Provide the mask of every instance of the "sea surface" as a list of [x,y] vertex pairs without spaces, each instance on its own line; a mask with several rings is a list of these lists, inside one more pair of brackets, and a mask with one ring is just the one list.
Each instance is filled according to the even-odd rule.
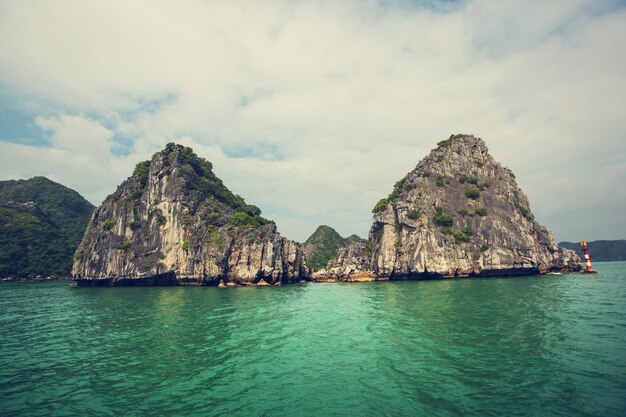
[[105,288],[70,288],[67,282],[0,284],[0,416],[300,416],[626,416],[626,262],[595,263],[599,274],[503,278],[340,284],[307,284],[290,286],[225,289],[199,287]]

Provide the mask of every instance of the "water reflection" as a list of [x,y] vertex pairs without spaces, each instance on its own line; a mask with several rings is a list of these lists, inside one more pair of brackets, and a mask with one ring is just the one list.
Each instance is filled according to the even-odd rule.
[[160,414],[165,415],[525,415],[618,415],[626,403],[626,340],[625,265],[612,276],[607,271],[590,280],[577,276],[347,284],[292,285],[279,288],[71,288],[54,282],[31,287],[1,286],[0,294],[0,409],[7,415],[48,415],[58,411],[76,415]]

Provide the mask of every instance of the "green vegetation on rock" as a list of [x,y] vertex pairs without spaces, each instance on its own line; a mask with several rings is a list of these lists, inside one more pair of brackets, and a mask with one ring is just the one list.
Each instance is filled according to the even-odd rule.
[[126,250],[130,249],[131,246],[130,242],[124,241],[123,241],[116,247],[120,250],[126,251]]
[[454,222],[454,217],[453,215],[443,214],[443,211],[441,207],[436,207],[435,209],[435,213],[433,217],[433,221],[436,225],[444,227],[452,227]]
[[487,211],[486,209],[482,207],[477,207],[479,208],[474,209],[474,214],[478,215],[479,216],[483,217],[487,215]]
[[454,236],[456,241],[459,242],[464,242],[466,243],[471,241],[470,236],[472,235],[472,231],[468,228],[466,227],[462,229],[462,230],[454,232]]
[[[338,232],[331,227],[324,225],[320,225],[316,230],[304,243],[304,251],[307,257],[307,264],[314,270],[318,270],[326,266],[330,260],[336,257],[340,248],[346,247],[351,244],[359,243],[363,240],[355,235],[345,238],[341,237]],[[366,246],[369,242],[370,247],[373,247],[371,242],[367,241]]]
[[480,192],[478,189],[474,188],[467,188],[464,193],[466,197],[474,200],[479,198],[480,196]]
[[515,206],[519,211],[523,217],[529,220],[533,220],[533,217],[529,210],[519,204],[515,204]]
[[75,191],[43,177],[35,177],[28,180],[18,180],[0,181],[0,277],[16,277],[25,278],[31,276],[69,276],[74,253],[81,239],[94,207]]
[[389,199],[387,198],[386,198],[379,200],[379,201],[372,210],[372,213],[376,214],[385,210],[389,203]]
[[136,165],[133,173],[133,177],[140,183],[142,187],[146,185],[148,180],[149,173],[150,167],[150,160],[140,162]]
[[511,169],[507,168],[506,169],[509,175],[512,179],[516,179],[516,177],[514,173],[513,173]]
[[421,216],[421,211],[419,210],[412,210],[407,213],[407,217],[412,220],[416,220],[420,218]]
[[474,177],[472,177],[464,174],[459,177],[459,182],[462,184],[467,182],[467,183],[476,185],[478,184],[478,180]]
[[407,190],[411,187],[407,180],[406,176],[400,180],[396,182],[392,191],[387,198],[381,199],[375,206],[372,210],[372,214],[376,214],[385,210],[388,205],[398,199],[402,192]]
[[443,140],[437,143],[437,146],[442,147],[447,147],[457,139],[463,135],[456,135],[452,134],[447,140]]

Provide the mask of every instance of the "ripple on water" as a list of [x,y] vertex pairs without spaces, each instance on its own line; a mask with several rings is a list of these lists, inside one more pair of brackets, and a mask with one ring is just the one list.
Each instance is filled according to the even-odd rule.
[[626,263],[598,264],[599,275],[592,278],[580,275],[550,277],[292,286],[222,290],[211,288],[71,288],[62,283],[0,285],[0,415],[286,415],[378,415],[481,416],[511,415],[620,416],[626,409]]

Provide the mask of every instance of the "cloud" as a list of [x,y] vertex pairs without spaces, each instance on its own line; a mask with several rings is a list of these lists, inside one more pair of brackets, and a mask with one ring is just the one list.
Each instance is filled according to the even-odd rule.
[[[626,203],[626,192],[619,179],[624,170],[626,87],[625,67],[626,11],[617,2],[569,1],[509,3],[476,0],[464,2],[274,2],[262,5],[251,2],[226,2],[114,1],[4,2],[0,8],[0,98],[31,118],[49,146],[35,146],[39,141],[5,137],[0,144],[0,177],[48,175],[74,188],[97,203],[131,173],[133,165],[173,139],[186,143],[214,163],[215,169],[229,187],[263,209],[288,237],[303,241],[321,222],[334,226],[343,234],[368,234],[371,207],[441,139],[462,131],[484,137],[495,157],[515,171],[540,220],[549,225],[560,239],[625,238],[626,226],[619,216],[591,216],[583,226],[577,220],[590,210],[616,214]],[[603,182],[586,200],[580,173]]]

